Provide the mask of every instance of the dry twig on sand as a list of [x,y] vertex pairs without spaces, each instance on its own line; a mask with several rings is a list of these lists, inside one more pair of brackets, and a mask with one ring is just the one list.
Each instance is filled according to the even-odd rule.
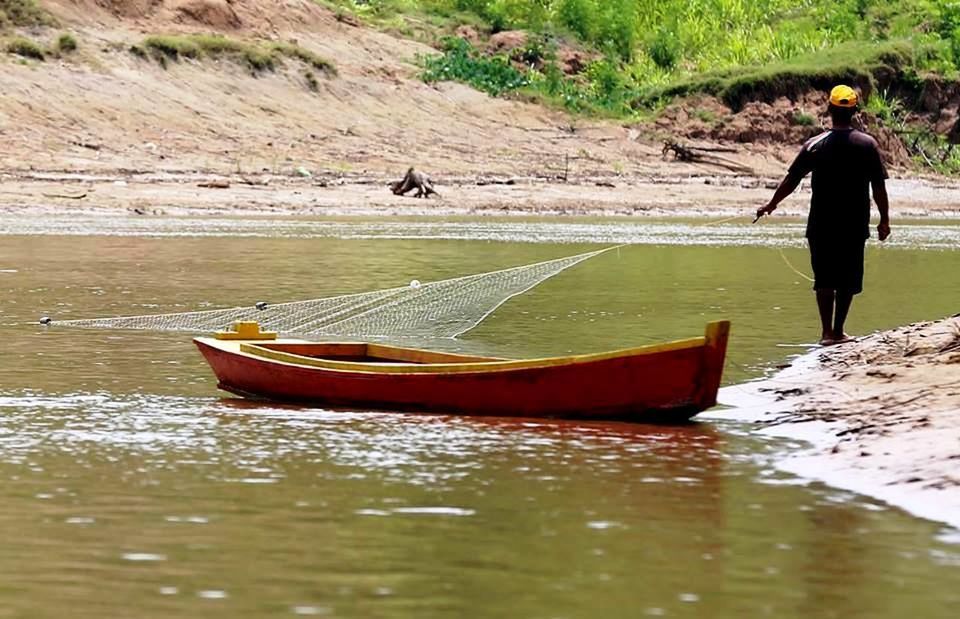
[[88,193],[86,192],[75,194],[70,194],[48,193],[42,193],[43,196],[49,198],[57,198],[79,200],[87,197]]

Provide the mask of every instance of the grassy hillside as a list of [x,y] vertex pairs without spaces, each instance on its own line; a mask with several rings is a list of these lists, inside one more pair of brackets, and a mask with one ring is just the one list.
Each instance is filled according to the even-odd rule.
[[[426,38],[468,23],[487,35],[516,28],[533,34],[524,50],[493,58],[457,41],[440,41],[445,58],[426,62],[426,79],[455,78],[495,94],[526,89],[574,110],[590,110],[625,116],[678,94],[705,91],[719,95],[735,106],[749,90],[762,91],[766,83],[781,91],[794,77],[811,84],[839,78],[857,78],[868,89],[879,67],[906,74],[930,71],[953,78],[960,63],[960,3],[950,0],[541,0],[325,0],[327,4],[408,35]],[[594,53],[593,60],[578,76],[557,75],[554,60],[557,47],[572,43]]]
[[[677,97],[702,93],[716,96],[736,112],[751,101],[771,101],[784,95],[793,98],[843,82],[859,87],[866,97],[868,113],[899,135],[910,136],[907,148],[918,163],[942,172],[960,173],[960,156],[933,125],[910,111],[930,112],[930,102],[922,103],[925,82],[957,83],[960,64],[960,0],[314,0],[332,7],[344,16],[433,44],[443,54],[421,57],[424,81],[459,80],[495,96],[518,96],[558,106],[573,112],[624,119],[645,118]],[[509,45],[491,45],[503,31],[509,31]],[[579,54],[579,61],[570,66],[571,53]]]

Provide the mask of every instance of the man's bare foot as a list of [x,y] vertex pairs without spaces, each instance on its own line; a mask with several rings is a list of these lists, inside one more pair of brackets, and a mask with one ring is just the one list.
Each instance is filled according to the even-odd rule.
[[841,333],[839,336],[830,334],[823,335],[819,343],[822,347],[831,346],[851,342],[856,339],[845,333]]
[[819,346],[829,346],[835,343],[832,333],[828,332],[823,332],[819,341]]

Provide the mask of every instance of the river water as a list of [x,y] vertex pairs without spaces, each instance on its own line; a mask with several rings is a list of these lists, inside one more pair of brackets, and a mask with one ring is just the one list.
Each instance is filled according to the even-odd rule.
[[[799,352],[819,335],[800,224],[751,225],[609,220],[309,220],[83,217],[0,220],[0,617],[543,617],[954,617],[960,601],[960,535],[856,495],[804,483],[772,468],[771,459],[796,446],[755,437],[743,423],[712,420],[681,427],[469,419],[324,410],[248,403],[223,395],[185,334],[39,328],[37,317],[72,318],[180,311],[301,299],[396,286],[519,265],[621,243],[633,243],[578,265],[504,305],[477,329],[443,348],[516,357],[605,350],[700,334],[710,318],[733,320],[726,385],[758,377]],[[896,243],[868,248],[866,293],[855,302],[848,330],[860,333],[954,313],[960,296],[958,227],[918,222],[895,230]]]

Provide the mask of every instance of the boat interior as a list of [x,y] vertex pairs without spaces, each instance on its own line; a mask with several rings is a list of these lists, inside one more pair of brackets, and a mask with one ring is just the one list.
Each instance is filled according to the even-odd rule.
[[406,348],[370,343],[325,343],[303,342],[292,343],[276,342],[263,342],[253,346],[244,346],[246,351],[256,354],[256,348],[314,359],[358,363],[399,364],[476,363],[506,361],[501,358],[475,356]]

